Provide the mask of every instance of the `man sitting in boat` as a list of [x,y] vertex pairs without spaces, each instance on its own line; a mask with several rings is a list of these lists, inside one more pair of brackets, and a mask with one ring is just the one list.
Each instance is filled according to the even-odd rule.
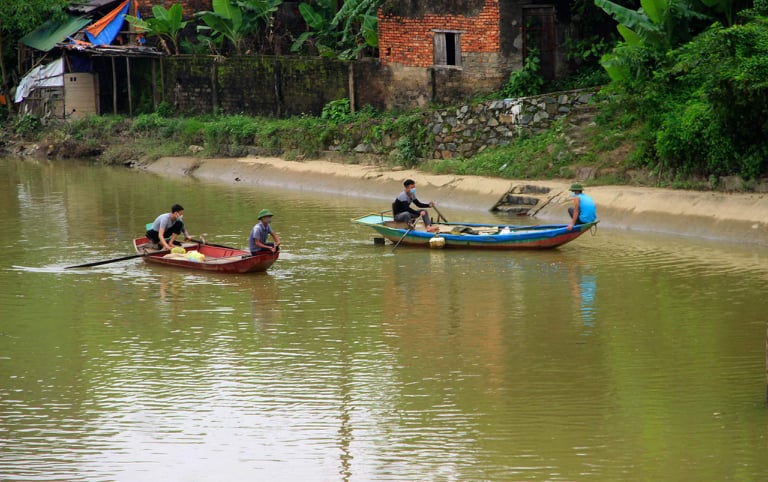
[[178,204],[174,204],[171,208],[171,212],[159,215],[152,224],[152,228],[145,233],[147,237],[156,249],[161,249],[171,250],[177,236],[183,233],[186,241],[192,239],[185,227],[183,219],[184,208]]
[[420,208],[428,208],[436,206],[435,201],[430,201],[429,204],[420,202],[416,197],[415,181],[408,179],[404,183],[405,189],[396,198],[392,205],[394,220],[398,222],[405,222],[410,223],[419,217],[421,217],[428,232],[436,232],[439,228],[431,225],[431,221],[426,210],[417,211],[411,208],[411,202]]
[[[280,239],[272,229],[270,225],[273,215],[268,209],[262,209],[259,213],[257,217],[259,221],[251,230],[248,240],[249,248],[252,255],[254,255],[261,251],[270,251],[273,253],[278,250],[280,243]],[[274,242],[272,244],[267,242],[268,235],[271,235]]]
[[568,212],[572,222],[567,226],[567,230],[570,232],[575,224],[585,224],[593,222],[597,219],[596,206],[592,198],[588,195],[583,193],[583,186],[578,183],[571,184],[570,191],[573,193],[574,205],[568,208]]

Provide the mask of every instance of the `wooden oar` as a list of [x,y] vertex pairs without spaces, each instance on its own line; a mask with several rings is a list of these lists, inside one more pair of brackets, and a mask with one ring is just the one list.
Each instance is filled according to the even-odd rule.
[[67,269],[79,268],[97,266],[116,262],[138,258],[146,256],[150,254],[168,253],[167,249],[162,251],[156,251],[151,253],[137,254],[122,257],[99,261],[70,266],[64,267]]
[[444,223],[445,222],[447,223],[448,221],[442,214],[439,210],[436,205],[432,205],[433,209],[437,212],[438,216],[438,223],[441,217]]
[[392,250],[393,253],[397,247],[398,247],[400,243],[409,233],[411,231],[415,228],[415,220],[414,220],[409,223],[409,227],[403,235],[398,241],[395,245]]
[[211,243],[206,242],[204,239],[198,239],[190,238],[191,241],[202,245],[206,245],[216,247],[227,249],[237,250],[241,250],[242,251],[243,250],[239,248],[222,245]]

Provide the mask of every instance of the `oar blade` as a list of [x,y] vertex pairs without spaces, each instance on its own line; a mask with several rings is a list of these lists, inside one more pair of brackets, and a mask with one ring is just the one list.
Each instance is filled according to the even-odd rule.
[[409,223],[409,227],[405,232],[403,235],[394,246],[391,251],[394,252],[396,248],[400,245],[401,241],[414,229],[415,225],[415,223],[411,224],[412,223]]

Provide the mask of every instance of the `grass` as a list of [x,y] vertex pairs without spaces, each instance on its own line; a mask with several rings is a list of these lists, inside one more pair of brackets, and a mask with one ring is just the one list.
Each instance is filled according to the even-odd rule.
[[[576,129],[565,119],[558,120],[547,130],[534,134],[521,130],[509,144],[488,147],[470,158],[429,159],[434,143],[425,121],[426,113],[418,110],[399,112],[381,112],[365,109],[354,113],[338,110],[326,117],[300,116],[281,119],[261,117],[210,115],[190,117],[168,116],[166,111],[140,115],[132,119],[119,116],[92,116],[82,120],[34,129],[35,136],[47,142],[63,146],[56,153],[61,157],[91,157],[105,164],[125,164],[131,162],[150,161],[169,156],[243,156],[254,152],[296,160],[320,158],[332,146],[336,157],[343,162],[358,163],[363,159],[385,165],[419,169],[440,174],[476,175],[514,179],[572,178],[589,166],[596,166],[602,169],[593,183],[612,183],[633,182],[634,177],[625,175],[636,157],[634,146],[639,145],[635,129],[627,128],[619,110],[598,114],[597,120],[601,125]],[[36,125],[32,118],[21,123],[28,136],[29,127]],[[356,147],[366,145],[366,155],[356,154]]]

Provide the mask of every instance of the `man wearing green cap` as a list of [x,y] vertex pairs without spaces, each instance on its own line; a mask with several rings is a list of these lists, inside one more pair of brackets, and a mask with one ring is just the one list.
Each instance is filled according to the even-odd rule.
[[578,183],[571,184],[570,190],[574,199],[574,206],[568,208],[568,212],[572,222],[567,227],[568,231],[572,231],[574,224],[582,224],[594,222],[597,218],[595,203],[591,197],[583,193],[583,189],[582,185]]
[[[281,242],[279,238],[270,226],[273,214],[268,209],[262,209],[258,215],[259,222],[254,226],[250,233],[248,240],[250,252],[254,255],[259,252],[266,251],[276,252]],[[270,234],[274,243],[267,243],[267,238]]]

